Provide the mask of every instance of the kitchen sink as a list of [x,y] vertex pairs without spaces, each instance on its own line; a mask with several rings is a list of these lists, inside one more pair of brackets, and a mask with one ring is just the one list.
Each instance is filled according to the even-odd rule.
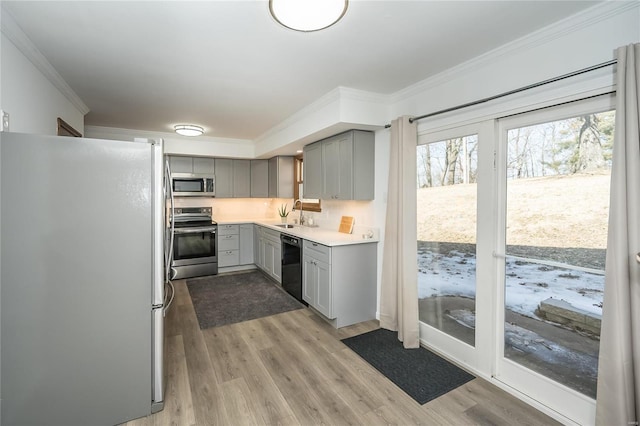
[[294,228],[294,225],[288,224],[276,224],[275,226],[283,228]]

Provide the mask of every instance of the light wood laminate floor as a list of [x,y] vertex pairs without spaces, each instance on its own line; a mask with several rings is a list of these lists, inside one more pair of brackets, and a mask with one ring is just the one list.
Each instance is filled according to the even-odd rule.
[[469,425],[551,425],[557,422],[482,379],[475,379],[449,393],[421,406],[343,344],[339,340],[378,328],[377,320],[335,330],[307,308],[246,322],[200,331],[185,281],[176,281],[176,297],[166,319],[166,354],[167,382],[164,411],[125,424],[129,426],[156,425],[383,425]]

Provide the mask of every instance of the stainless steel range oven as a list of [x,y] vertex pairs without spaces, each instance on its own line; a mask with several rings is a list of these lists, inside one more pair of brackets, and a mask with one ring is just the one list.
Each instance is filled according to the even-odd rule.
[[173,245],[173,256],[171,262],[171,280],[179,279],[218,274],[217,241],[217,223],[212,220],[210,207],[193,207],[191,208],[176,208],[172,219],[174,232]]

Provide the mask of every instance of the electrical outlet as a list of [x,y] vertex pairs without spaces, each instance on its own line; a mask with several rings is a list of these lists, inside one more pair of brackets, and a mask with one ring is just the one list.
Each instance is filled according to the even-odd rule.
[[1,131],[6,132],[8,132],[10,127],[10,120],[9,113],[5,111],[1,110],[0,109],[0,114],[2,121],[2,126]]

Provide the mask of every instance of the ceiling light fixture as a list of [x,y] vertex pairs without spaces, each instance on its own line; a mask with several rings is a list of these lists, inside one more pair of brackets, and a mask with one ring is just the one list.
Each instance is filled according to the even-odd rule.
[[204,129],[200,126],[192,125],[181,124],[181,125],[174,125],[175,132],[181,135],[193,137],[194,136],[199,136],[204,133]]
[[271,14],[278,23],[290,29],[303,32],[309,32],[321,30],[330,27],[340,20],[346,13],[348,5],[348,0],[269,0],[269,6]]

